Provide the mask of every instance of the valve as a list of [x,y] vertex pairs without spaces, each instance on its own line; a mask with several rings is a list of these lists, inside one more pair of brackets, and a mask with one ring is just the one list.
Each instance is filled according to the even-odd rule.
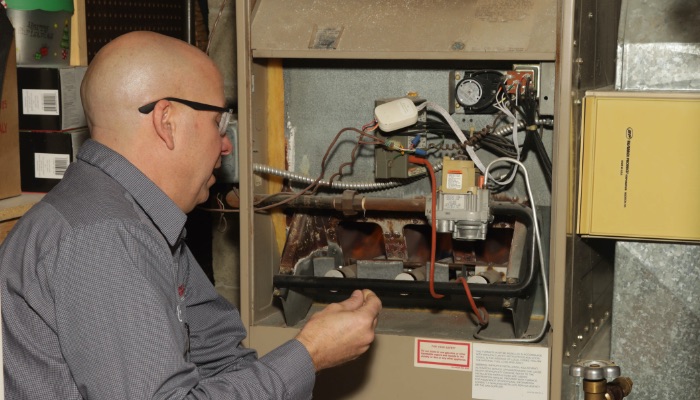
[[620,368],[613,361],[584,361],[570,366],[569,372],[571,376],[578,377],[583,377],[584,380],[590,380],[613,379],[620,376]]
[[[625,397],[631,392],[632,386],[632,380],[626,377],[620,377],[620,367],[611,361],[597,360],[590,360],[577,363],[570,366],[569,373],[571,376],[583,378],[583,388],[585,400],[620,400]],[[608,382],[609,379],[615,379],[611,382]]]

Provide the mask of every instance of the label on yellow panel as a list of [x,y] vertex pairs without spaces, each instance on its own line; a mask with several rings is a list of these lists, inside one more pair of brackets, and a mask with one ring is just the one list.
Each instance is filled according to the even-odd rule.
[[548,396],[548,347],[536,347],[474,343],[472,383],[472,397],[485,400],[546,400]]
[[416,338],[414,349],[414,366],[417,367],[443,369],[460,370],[467,371],[471,370],[471,342],[439,340]]
[[620,163],[620,174],[624,176],[623,203],[623,208],[627,208],[628,198],[629,179],[630,173],[630,164],[632,145],[633,131],[634,131],[632,127],[628,127],[625,132],[626,144],[626,148],[625,157]]

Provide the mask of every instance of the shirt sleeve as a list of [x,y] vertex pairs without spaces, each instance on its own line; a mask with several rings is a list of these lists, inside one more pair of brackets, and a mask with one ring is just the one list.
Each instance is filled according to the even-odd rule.
[[310,399],[314,381],[313,365],[307,351],[298,341],[292,340],[258,360],[254,352],[241,346],[245,331],[237,312],[215,293],[197,264],[192,267],[187,311],[191,341],[191,361],[186,360],[187,336],[184,324],[178,320],[177,266],[161,234],[152,227],[115,221],[106,222],[77,229],[62,240],[55,269],[54,288],[56,327],[63,356],[83,397],[95,399]]

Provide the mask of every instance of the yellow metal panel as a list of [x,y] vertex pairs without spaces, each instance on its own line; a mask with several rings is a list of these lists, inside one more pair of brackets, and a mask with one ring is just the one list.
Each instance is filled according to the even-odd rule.
[[580,203],[578,232],[583,235],[666,240],[700,241],[700,162],[696,156],[700,147],[700,135],[695,124],[700,113],[700,95],[677,93],[591,92],[586,96],[583,126]]

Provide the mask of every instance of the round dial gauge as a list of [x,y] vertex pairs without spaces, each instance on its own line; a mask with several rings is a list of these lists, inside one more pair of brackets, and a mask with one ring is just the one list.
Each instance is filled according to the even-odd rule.
[[463,79],[457,83],[454,89],[454,100],[462,111],[460,111],[467,114],[484,113],[495,113],[497,110],[493,105],[496,99],[496,94],[500,84],[503,82],[504,77],[502,72],[493,70],[482,70],[478,71],[463,71]]
[[483,89],[480,83],[473,79],[465,79],[460,82],[456,89],[456,99],[462,106],[467,107],[471,107],[477,104],[481,99],[483,95]]

